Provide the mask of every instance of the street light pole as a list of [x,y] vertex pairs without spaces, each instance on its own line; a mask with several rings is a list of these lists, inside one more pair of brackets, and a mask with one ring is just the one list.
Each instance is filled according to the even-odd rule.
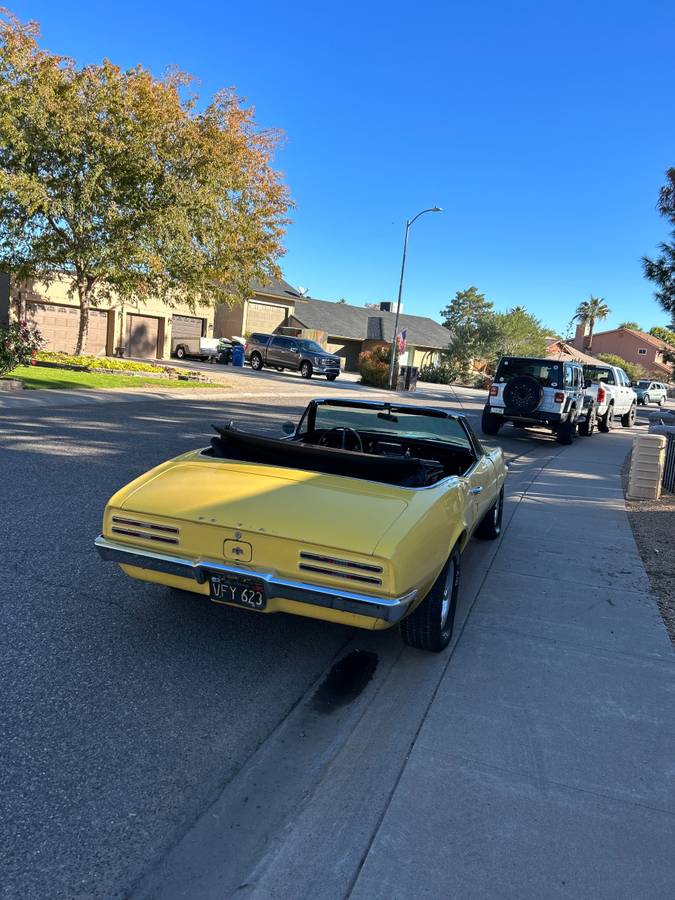
[[421,211],[411,219],[406,221],[405,235],[400,278],[395,318],[388,384],[390,391],[393,387],[393,382],[398,354],[398,347],[397,336],[403,285],[409,232],[410,228],[419,217],[429,212],[441,212],[442,208],[436,206]]

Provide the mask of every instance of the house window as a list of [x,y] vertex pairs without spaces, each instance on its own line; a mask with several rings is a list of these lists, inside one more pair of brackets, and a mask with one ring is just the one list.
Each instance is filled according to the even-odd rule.
[[638,354],[641,355],[646,355],[647,353],[647,349],[645,348],[638,348]]

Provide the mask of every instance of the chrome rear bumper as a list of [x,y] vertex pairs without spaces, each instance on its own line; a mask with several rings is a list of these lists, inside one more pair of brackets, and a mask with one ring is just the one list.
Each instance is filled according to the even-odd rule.
[[416,589],[398,598],[381,598],[320,585],[315,585],[279,577],[270,572],[262,572],[207,560],[194,561],[181,557],[129,546],[112,541],[100,535],[94,542],[100,556],[104,560],[195,580],[199,584],[206,583],[210,574],[229,575],[246,578],[254,577],[266,583],[269,598],[279,598],[383,620],[393,624],[402,619],[417,596]]

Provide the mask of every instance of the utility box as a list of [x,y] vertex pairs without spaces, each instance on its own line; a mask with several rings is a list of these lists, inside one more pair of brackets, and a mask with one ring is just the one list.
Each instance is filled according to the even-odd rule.
[[417,384],[419,370],[418,367],[408,366],[400,366],[396,386],[397,391],[415,391]]
[[635,437],[633,445],[627,495],[629,499],[659,499],[661,492],[661,485],[664,469],[667,439],[665,435],[655,434],[640,434]]

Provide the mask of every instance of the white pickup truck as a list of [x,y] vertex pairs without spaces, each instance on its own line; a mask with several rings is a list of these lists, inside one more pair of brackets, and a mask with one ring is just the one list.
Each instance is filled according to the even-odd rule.
[[637,396],[630,384],[630,380],[623,369],[609,365],[595,364],[582,365],[585,382],[586,396],[591,396],[596,404],[597,423],[600,431],[607,432],[611,429],[615,418],[620,417],[622,427],[629,427],[634,424],[637,406]]

